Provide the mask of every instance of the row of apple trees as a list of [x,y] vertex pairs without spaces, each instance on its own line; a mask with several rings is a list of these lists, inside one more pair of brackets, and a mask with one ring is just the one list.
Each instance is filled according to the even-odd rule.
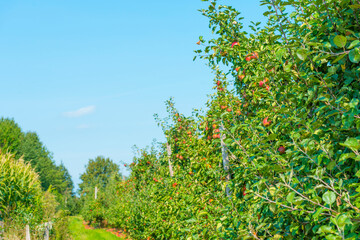
[[268,19],[267,24],[254,23],[250,26],[251,32],[244,31],[239,12],[232,7],[219,4],[217,0],[212,0],[202,14],[208,18],[214,38],[207,41],[201,37],[198,43],[201,47],[196,53],[198,57],[206,60],[213,69],[216,76],[214,83],[215,93],[208,99],[206,112],[194,111],[193,117],[186,117],[177,111],[172,101],[167,102],[169,118],[157,122],[163,127],[167,142],[159,147],[141,150],[130,166],[131,174],[130,178],[115,185],[111,194],[116,196],[103,214],[109,224],[124,229],[135,239],[356,239],[360,239],[360,133],[360,112],[359,108],[360,90],[360,2],[356,0],[262,0],[261,4],[269,9],[264,14]]

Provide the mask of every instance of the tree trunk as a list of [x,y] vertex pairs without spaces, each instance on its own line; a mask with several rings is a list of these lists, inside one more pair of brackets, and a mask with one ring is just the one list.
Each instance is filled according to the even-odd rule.
[[170,176],[173,177],[174,173],[173,175],[173,170],[171,162],[171,149],[169,144],[167,142],[166,146],[167,146],[168,159],[169,167]]
[[[226,180],[229,181],[231,179],[231,175],[229,170],[230,170],[229,160],[227,152],[227,149],[225,144],[224,141],[226,137],[226,136],[224,133],[224,127],[222,123],[220,125],[220,130],[221,138],[220,136],[221,143],[223,166],[224,170],[227,174],[226,176]],[[228,186],[226,186],[226,194],[229,198],[230,194],[230,190]]]

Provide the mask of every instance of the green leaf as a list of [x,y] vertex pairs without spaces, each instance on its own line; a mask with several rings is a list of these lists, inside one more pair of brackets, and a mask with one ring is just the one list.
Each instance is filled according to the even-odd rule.
[[351,111],[345,112],[342,116],[342,121],[345,129],[346,129],[350,128],[354,121],[355,120],[354,116],[356,115],[357,111],[354,109],[349,110]]
[[349,104],[350,107],[352,108],[356,108],[359,103],[359,99],[355,98],[353,98]]
[[318,229],[317,234],[324,233],[335,233],[335,231],[330,227],[332,226],[330,226],[324,225],[326,226],[322,226]]
[[305,49],[298,49],[296,53],[298,57],[300,60],[304,60],[306,59],[308,55],[308,51]]
[[197,221],[197,219],[193,218],[189,219],[184,222],[190,223],[193,223]]
[[269,188],[270,194],[274,196],[276,189],[275,187],[271,187]]
[[273,133],[274,134],[270,134],[268,137],[268,139],[269,141],[274,140],[277,138],[277,134]]
[[355,9],[359,9],[360,8],[360,4],[352,4],[354,5],[349,5],[350,8]]
[[360,149],[360,141],[354,138],[348,138],[344,143],[340,143],[340,145],[344,146],[354,151],[356,151]]
[[359,47],[357,48],[352,49],[349,53],[349,60],[354,63],[359,63],[360,61],[360,49]]
[[328,204],[328,205],[332,205],[336,200],[336,196],[334,192],[330,191],[327,191],[323,196],[322,198],[324,202]]
[[301,197],[298,197],[294,198],[293,204],[297,205],[298,206],[302,204],[303,200]]
[[336,220],[337,225],[340,229],[344,229],[344,226],[347,224],[352,224],[351,221],[347,215],[343,214],[338,216],[337,215]]
[[205,215],[208,215],[208,212],[204,211],[200,212],[198,215],[198,217],[201,217]]
[[285,64],[284,69],[286,72],[290,72],[292,65],[291,63],[290,63],[286,65]]
[[320,215],[325,209],[323,208],[318,208],[318,210],[314,213],[313,217],[315,218],[313,219],[318,219],[318,218]]
[[347,41],[346,37],[341,35],[337,35],[334,39],[333,42],[334,40],[334,44],[340,48],[346,47],[345,46]]
[[347,55],[346,53],[341,55],[340,55],[331,63],[333,64],[339,61]]
[[278,49],[275,54],[275,55],[278,60],[282,59],[282,58],[286,51],[286,49],[282,48],[280,49]]
[[325,236],[326,240],[339,240],[343,239],[339,236],[335,236],[337,235],[329,234],[331,235],[327,235],[326,238]]
[[327,166],[326,168],[329,170],[333,170],[336,165],[336,161],[331,161]]
[[348,48],[349,49],[351,49],[360,43],[360,41],[359,40],[355,40],[352,42],[351,43]]
[[295,192],[292,192],[288,194],[286,199],[287,199],[288,202],[291,203],[293,202],[295,196]]
[[356,155],[353,153],[344,153],[346,154],[342,154],[339,159],[340,162],[345,160],[349,158],[355,159]]

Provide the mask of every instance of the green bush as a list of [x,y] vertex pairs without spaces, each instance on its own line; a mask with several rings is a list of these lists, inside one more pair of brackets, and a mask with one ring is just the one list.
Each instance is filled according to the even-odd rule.
[[57,212],[54,224],[53,225],[53,231],[56,240],[66,240],[70,239],[69,222],[69,216],[70,212],[65,210],[61,210]]

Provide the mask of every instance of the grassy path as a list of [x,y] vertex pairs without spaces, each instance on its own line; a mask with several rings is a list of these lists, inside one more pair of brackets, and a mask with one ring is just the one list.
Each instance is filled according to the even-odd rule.
[[80,217],[71,217],[69,227],[71,235],[73,240],[125,240],[125,238],[121,238],[117,237],[109,232],[106,231],[102,229],[85,229],[82,218]]

